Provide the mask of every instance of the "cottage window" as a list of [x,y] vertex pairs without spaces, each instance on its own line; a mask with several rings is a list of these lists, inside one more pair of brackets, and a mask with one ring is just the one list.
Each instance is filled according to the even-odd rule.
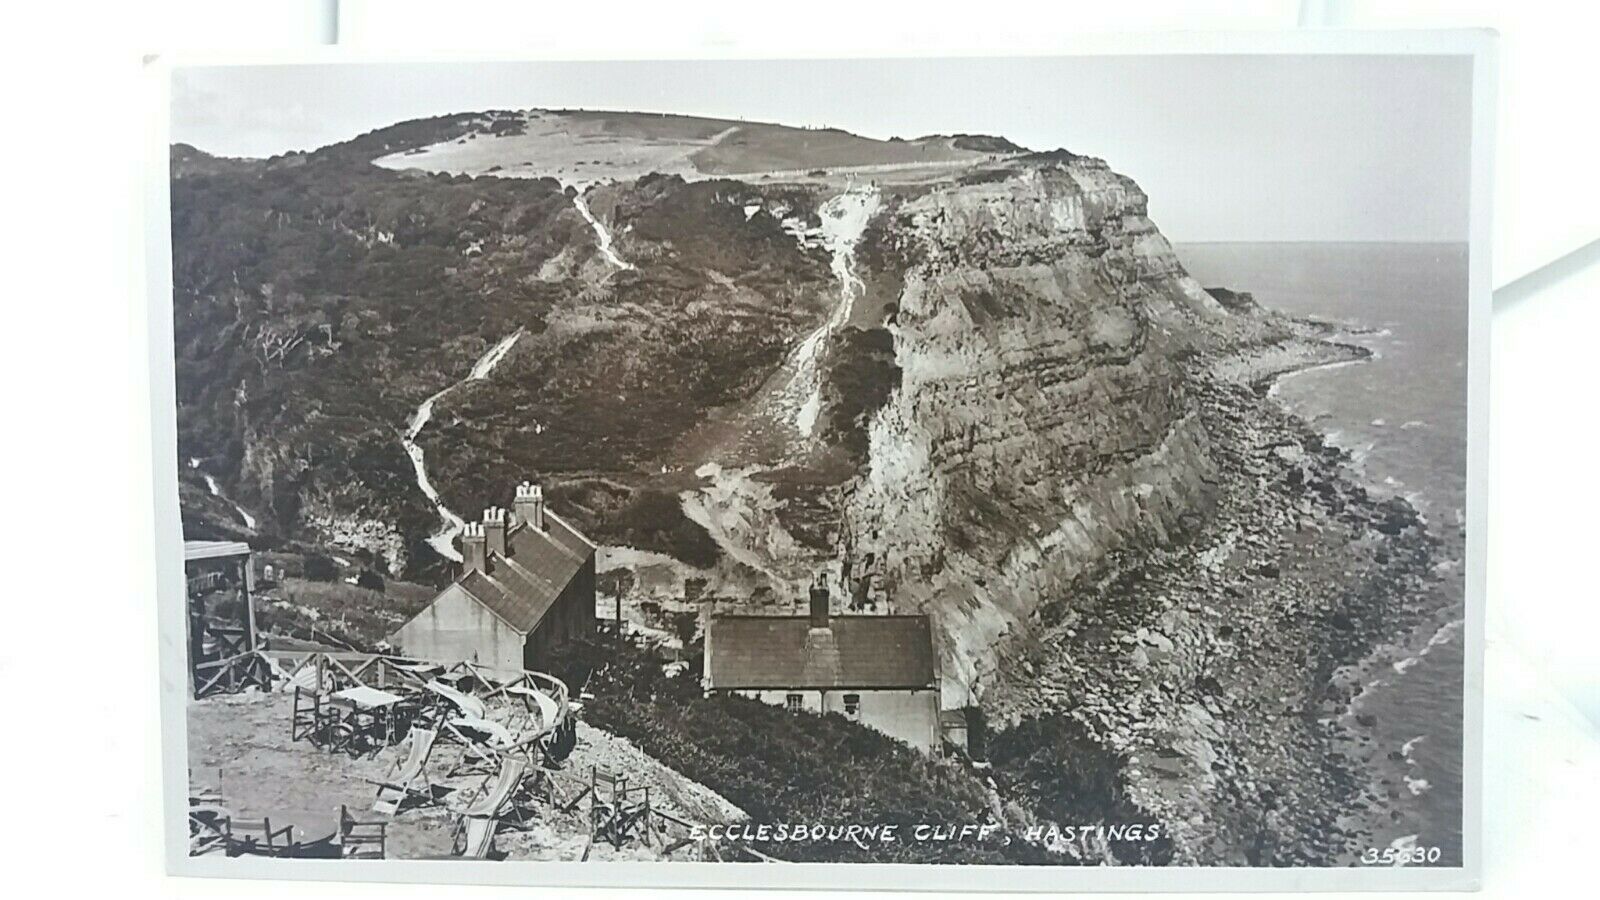
[[859,694],[844,694],[844,711],[847,716],[854,717],[858,717],[860,713],[860,706],[861,698]]
[[786,695],[785,704],[785,708],[789,711],[800,711],[802,708],[803,698],[802,694],[796,693],[791,693]]

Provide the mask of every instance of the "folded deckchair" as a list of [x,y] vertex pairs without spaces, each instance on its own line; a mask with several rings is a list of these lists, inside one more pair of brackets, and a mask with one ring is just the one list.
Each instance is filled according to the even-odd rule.
[[454,740],[463,745],[462,753],[449,771],[448,775],[471,774],[483,774],[498,766],[506,750],[515,749],[516,743],[515,738],[504,725],[487,719],[458,717],[447,721],[444,727]]
[[192,797],[188,815],[190,838],[190,855],[200,855],[220,846],[225,846],[227,841],[226,828],[232,814],[219,803],[202,801],[197,803]]
[[484,719],[487,715],[487,709],[484,703],[478,698],[450,686],[437,679],[426,682],[426,688],[455,705],[465,717],[475,719]]
[[[386,779],[375,783],[378,787],[372,810],[383,815],[394,815],[408,797],[417,796],[432,798],[425,769],[438,735],[436,730],[413,727],[409,733],[410,746],[407,758],[399,763]],[[424,786],[416,787],[418,781]]]
[[531,699],[539,710],[541,717],[541,730],[548,730],[555,725],[559,709],[557,701],[545,693],[534,688],[520,685],[513,685],[505,688],[506,692]]
[[474,743],[484,743],[492,747],[501,749],[513,746],[516,742],[515,738],[505,726],[498,722],[483,718],[458,717],[449,720],[449,724],[456,732],[467,731],[472,732],[476,735],[483,735],[483,738],[467,738]]
[[458,844],[461,848],[459,855],[479,859],[487,858],[503,810],[520,786],[527,764],[522,758],[508,757],[503,760],[492,784],[473,801],[463,813],[458,829]]

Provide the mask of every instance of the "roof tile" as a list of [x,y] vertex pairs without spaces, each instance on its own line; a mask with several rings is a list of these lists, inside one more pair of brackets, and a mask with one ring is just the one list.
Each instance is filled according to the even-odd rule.
[[521,633],[530,633],[594,552],[594,548],[574,529],[556,519],[559,524],[545,530],[535,529],[525,523],[514,527],[507,537],[507,556],[490,553],[487,572],[468,571],[457,581],[471,596]]
[[937,678],[930,623],[927,616],[833,616],[827,629],[811,629],[809,616],[772,616],[720,615],[710,618],[706,645],[711,688],[717,689],[852,688],[920,688],[930,686]]

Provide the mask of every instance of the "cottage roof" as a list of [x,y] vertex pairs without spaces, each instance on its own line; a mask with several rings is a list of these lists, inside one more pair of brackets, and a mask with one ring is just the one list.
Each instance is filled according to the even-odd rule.
[[808,616],[716,615],[708,623],[706,650],[710,688],[733,690],[771,689],[926,688],[937,678],[930,621],[926,615],[884,616],[830,616],[827,628],[813,628]]
[[252,553],[248,543],[228,541],[211,541],[193,540],[184,542],[185,562],[217,558],[248,556]]
[[507,554],[489,553],[487,572],[469,569],[455,582],[470,596],[521,634],[531,633],[595,550],[595,546],[566,522],[547,510],[544,515],[546,527],[539,529],[526,522],[519,523],[507,533]]

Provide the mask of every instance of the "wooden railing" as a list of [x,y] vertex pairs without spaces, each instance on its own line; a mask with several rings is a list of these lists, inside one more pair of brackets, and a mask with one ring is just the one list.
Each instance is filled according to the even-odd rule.
[[196,664],[193,670],[194,697],[198,699],[221,693],[236,693],[250,687],[271,691],[274,684],[270,663],[259,651],[247,651],[230,656]]
[[570,693],[564,681],[545,673],[530,671],[504,671],[467,662],[447,664],[396,656],[343,651],[254,650],[194,666],[195,698],[202,698],[220,693],[234,693],[253,686],[267,692],[290,684],[315,693],[329,693],[350,687],[363,686],[389,690],[422,691],[430,680],[444,678],[462,683],[463,689],[486,700],[500,699],[519,687],[540,691],[555,701],[555,716],[549,721],[542,721],[539,731],[523,740],[546,736],[566,721],[570,714]]
[[737,843],[718,844],[706,838],[696,824],[662,807],[647,784],[631,784],[628,777],[605,771],[592,765],[586,770],[542,770],[535,775],[539,784],[531,793],[532,798],[549,805],[556,813],[570,813],[584,809],[589,835],[580,860],[587,862],[596,842],[603,841],[619,849],[631,839],[637,839],[666,857],[693,846],[704,860],[779,862],[783,861]]

